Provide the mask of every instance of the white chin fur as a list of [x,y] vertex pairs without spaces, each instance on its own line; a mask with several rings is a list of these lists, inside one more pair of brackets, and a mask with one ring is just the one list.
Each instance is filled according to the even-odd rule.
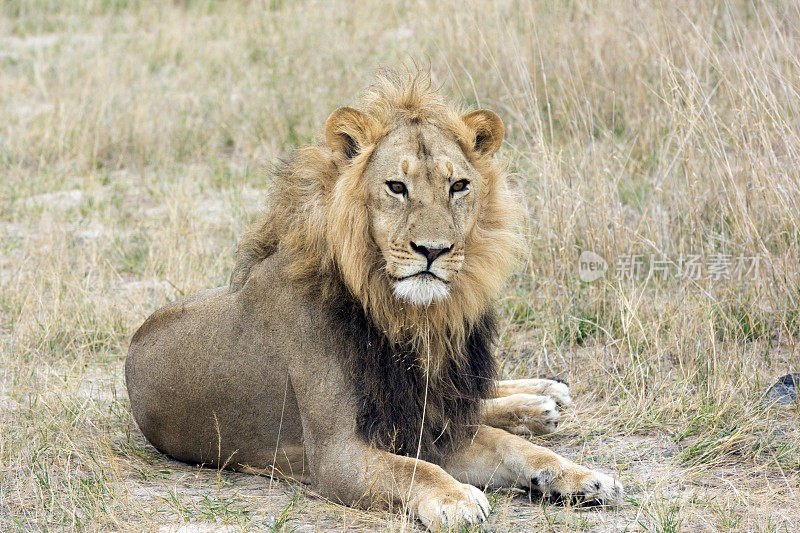
[[416,276],[396,282],[394,286],[394,293],[397,298],[407,301],[415,305],[428,307],[431,303],[440,301],[446,298],[449,294],[449,289],[445,283],[429,276]]

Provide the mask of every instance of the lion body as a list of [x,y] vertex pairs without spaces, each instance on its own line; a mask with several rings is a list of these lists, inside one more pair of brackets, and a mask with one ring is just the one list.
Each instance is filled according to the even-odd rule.
[[[489,349],[494,336],[493,319],[490,313],[468,333],[463,364],[451,364],[426,384],[425,372],[412,352],[404,353],[383,336],[356,302],[344,291],[326,307],[319,307],[306,295],[293,291],[280,266],[284,259],[280,252],[264,259],[252,270],[242,290],[234,291],[227,286],[205,291],[169,305],[153,314],[134,335],[126,364],[126,376],[134,417],[150,442],[163,453],[186,462],[239,469],[268,471],[274,465],[280,475],[308,481],[311,470],[303,453],[303,427],[291,369],[297,365],[323,384],[309,384],[315,401],[305,409],[320,409],[319,418],[328,417],[330,401],[336,403],[364,439],[394,452],[437,461],[472,437],[479,421],[479,401],[490,397],[496,370]],[[335,396],[321,397],[320,392],[329,389]]]
[[[206,291],[171,304],[153,314],[134,334],[125,368],[133,416],[149,441],[160,451],[184,461],[311,481],[323,493],[347,503],[400,502],[407,505],[427,524],[476,523],[488,514],[488,500],[471,483],[529,487],[548,493],[579,493],[608,502],[622,493],[612,479],[579,466],[487,423],[517,432],[532,428],[551,432],[557,423],[556,402],[569,401],[566,386],[544,380],[525,380],[495,387],[493,300],[509,270],[519,242],[518,207],[507,191],[503,171],[492,157],[503,138],[502,121],[485,109],[461,116],[418,77],[406,83],[384,77],[366,93],[361,111],[341,107],[327,120],[325,145],[301,148],[276,174],[267,215],[244,236],[229,286]],[[508,397],[492,399],[508,389]]]

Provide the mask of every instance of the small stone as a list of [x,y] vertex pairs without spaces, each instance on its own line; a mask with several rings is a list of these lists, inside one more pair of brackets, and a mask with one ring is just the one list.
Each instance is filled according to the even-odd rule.
[[767,392],[765,396],[765,401],[770,404],[789,405],[798,404],[798,388],[800,388],[800,373],[788,374],[780,378]]

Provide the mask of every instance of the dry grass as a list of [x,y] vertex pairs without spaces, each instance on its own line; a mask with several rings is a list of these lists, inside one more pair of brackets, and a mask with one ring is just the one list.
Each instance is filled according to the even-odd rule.
[[[630,489],[629,505],[618,511],[569,509],[499,492],[489,527],[509,529],[792,531],[800,519],[800,429],[797,410],[766,407],[759,399],[775,377],[800,369],[800,178],[800,11],[796,2],[545,2],[496,0],[459,6],[392,3],[246,1],[0,0],[0,440],[0,530],[150,529],[200,523],[238,528],[409,529],[403,516],[350,510],[309,497],[301,486],[181,465],[164,459],[143,441],[130,416],[120,370],[129,336],[151,311],[180,295],[226,282],[235,244],[268,187],[259,168],[282,152],[312,139],[332,109],[353,99],[379,65],[415,60],[428,65],[449,95],[499,111],[510,132],[505,152],[529,208],[529,256],[502,303],[507,325],[500,353],[508,376],[558,375],[570,381],[578,404],[559,433],[540,440],[564,453],[618,474]],[[718,254],[761,258],[760,270],[738,279],[679,279],[674,275],[626,280],[614,273],[614,262],[631,253],[676,261],[693,254],[709,266]],[[578,278],[578,255],[589,249],[608,259],[611,272],[590,285]]]

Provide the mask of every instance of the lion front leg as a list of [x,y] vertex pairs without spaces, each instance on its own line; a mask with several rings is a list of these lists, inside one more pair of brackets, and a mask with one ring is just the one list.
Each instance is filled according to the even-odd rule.
[[559,407],[569,406],[572,402],[567,385],[557,381],[544,379],[497,380],[495,388],[495,397],[484,401],[481,410],[483,423],[518,435],[541,434],[551,433],[556,430],[560,419]]
[[472,485],[458,481],[439,466],[423,461],[382,452],[392,474],[391,481],[392,487],[384,487],[384,491],[388,490],[400,498],[427,527],[457,527],[474,525],[485,521],[490,511],[490,504],[483,491]]
[[530,489],[552,499],[565,498],[610,505],[621,504],[624,493],[622,486],[618,481],[607,475],[579,465],[547,449],[500,429],[481,425],[470,445],[448,457],[443,467],[458,480],[476,485],[508,488],[515,487]]
[[480,489],[455,479],[440,466],[425,461],[390,453],[370,445],[357,428],[358,406],[356,398],[348,389],[349,385],[338,366],[331,366],[327,356],[323,357],[307,351],[296,350],[302,356],[289,365],[291,382],[302,418],[304,452],[308,463],[312,486],[321,494],[344,504],[368,508],[386,505],[403,508],[415,515],[428,527],[455,527],[475,525],[485,520],[490,509],[488,500]]
[[379,504],[398,505],[409,510],[428,528],[471,526],[485,521],[489,513],[490,505],[484,493],[475,486],[457,480],[442,468],[432,463],[390,453],[367,445],[356,436],[343,439],[337,439],[336,443],[312,451],[314,467],[313,484],[321,493],[345,504],[369,508]]

